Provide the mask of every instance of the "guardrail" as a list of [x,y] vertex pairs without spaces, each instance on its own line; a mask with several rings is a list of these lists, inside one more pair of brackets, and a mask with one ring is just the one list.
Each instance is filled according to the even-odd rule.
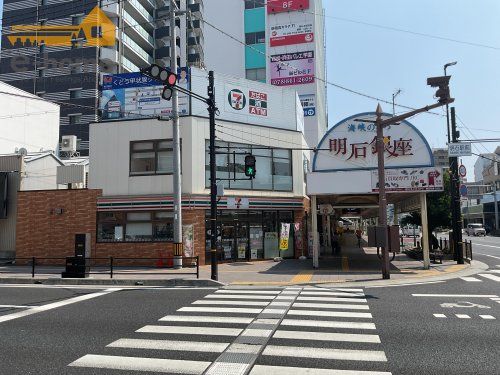
[[[194,269],[194,272],[186,272],[176,270],[173,265],[175,257],[141,258],[105,257],[97,258],[84,258],[85,274],[109,274],[111,280],[114,275],[122,274],[139,275],[156,275],[160,274],[144,271],[148,269],[159,269],[167,271],[175,270],[175,275],[195,275],[199,280],[199,256],[194,257],[182,257],[182,270],[187,269]],[[19,267],[26,266],[30,267],[31,277],[34,278],[38,267],[60,267],[56,272],[43,272],[57,274],[61,273],[61,269],[65,269],[64,264],[70,259],[76,257],[26,257],[24,258],[0,258],[0,262],[26,262],[26,264],[10,264],[9,267]],[[141,265],[133,264],[134,263],[147,263]],[[102,271],[94,271],[97,269],[102,269]],[[54,264],[59,260],[59,264]],[[83,261],[82,257],[79,261]]]

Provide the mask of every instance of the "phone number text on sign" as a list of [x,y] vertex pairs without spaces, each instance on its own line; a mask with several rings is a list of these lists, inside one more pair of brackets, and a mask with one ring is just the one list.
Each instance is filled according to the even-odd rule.
[[277,86],[281,86],[305,84],[314,83],[315,79],[314,74],[315,63],[313,50],[299,53],[274,55],[271,58],[270,66],[271,72],[271,84]]

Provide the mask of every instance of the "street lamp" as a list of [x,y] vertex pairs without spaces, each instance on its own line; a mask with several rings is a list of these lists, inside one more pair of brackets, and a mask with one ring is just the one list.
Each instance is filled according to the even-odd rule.
[[393,116],[395,116],[395,99],[402,91],[403,90],[399,89],[394,93],[392,95],[392,102],[393,112]]
[[[446,105],[446,109],[447,127],[447,139],[449,144],[451,140],[450,137],[450,132],[449,127],[450,129],[449,118],[449,107],[447,103]],[[457,64],[457,61],[453,61],[455,62],[451,62],[444,65],[444,75],[447,76],[447,68],[451,66],[453,66]]]

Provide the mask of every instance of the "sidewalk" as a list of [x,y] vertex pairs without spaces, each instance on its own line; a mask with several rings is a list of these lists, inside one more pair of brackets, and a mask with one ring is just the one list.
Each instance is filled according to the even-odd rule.
[[[0,283],[16,283],[73,284],[129,285],[188,286],[220,286],[220,283],[228,285],[267,285],[271,286],[304,284],[308,285],[323,284],[327,285],[350,284],[366,286],[375,285],[388,285],[437,281],[475,274],[483,270],[485,265],[480,262],[473,261],[472,264],[458,265],[454,261],[444,260],[442,264],[432,264],[429,270],[423,270],[423,262],[411,259],[404,254],[397,254],[391,265],[391,280],[382,280],[381,269],[381,262],[377,256],[376,248],[365,247],[360,249],[355,245],[356,239],[345,235],[340,254],[333,256],[330,249],[322,249],[318,270],[313,269],[311,259],[304,260],[292,259],[275,262],[271,260],[263,261],[225,263],[218,266],[219,283],[211,281],[211,265],[200,266],[200,279],[196,279],[196,269],[185,268],[180,271],[162,268],[141,270],[122,268],[110,280],[109,269],[92,269],[92,272],[100,272],[85,279],[61,279],[62,267],[37,267],[36,277],[31,279],[31,267],[21,266],[0,266]],[[181,272],[194,273],[188,276]]]

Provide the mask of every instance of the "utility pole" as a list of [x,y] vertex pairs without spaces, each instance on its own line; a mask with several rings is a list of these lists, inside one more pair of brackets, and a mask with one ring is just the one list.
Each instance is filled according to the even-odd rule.
[[379,103],[376,110],[376,124],[377,128],[376,143],[378,162],[379,197],[379,226],[383,228],[383,244],[385,244],[382,248],[382,271],[383,279],[390,279],[390,266],[388,250],[389,246],[389,239],[387,227],[387,200],[385,184],[385,152],[383,130],[384,126],[382,124],[382,116],[383,112]]
[[[179,125],[178,98],[178,92],[175,88],[172,93],[172,115],[173,147],[173,160],[174,166],[173,181],[174,215],[174,258],[173,262],[174,268],[182,268],[183,247],[182,234],[182,191],[181,168],[180,134]],[[176,75],[178,70],[177,62],[176,43],[177,39],[176,24],[176,12],[178,9],[175,0],[170,0],[170,60],[170,71]]]
[[216,109],[215,103],[214,72],[209,70],[208,100],[209,122],[209,131],[210,173],[210,224],[210,243],[211,265],[211,280],[218,280],[218,269],[217,246],[217,188],[216,165],[216,159],[215,132],[216,128],[215,119]]
[[[460,194],[459,190],[460,180],[458,172],[458,158],[453,156],[450,160],[451,183],[452,227],[452,234],[455,256],[458,264],[464,264],[462,241],[462,219],[460,201]],[[456,124],[455,107],[451,107],[451,132],[452,142],[454,143],[458,142],[459,134],[457,130]]]
[[498,201],[496,191],[497,193],[496,186],[496,181],[494,181],[493,184],[494,205],[495,215],[495,223],[494,227],[496,231],[499,229],[498,226],[499,220]]
[[[450,142],[450,131],[449,112],[449,104],[446,104],[446,109],[447,127],[447,135],[448,145]],[[457,64],[456,60],[455,62],[448,63],[444,65],[444,76],[447,76],[447,68],[451,66],[453,66]]]

